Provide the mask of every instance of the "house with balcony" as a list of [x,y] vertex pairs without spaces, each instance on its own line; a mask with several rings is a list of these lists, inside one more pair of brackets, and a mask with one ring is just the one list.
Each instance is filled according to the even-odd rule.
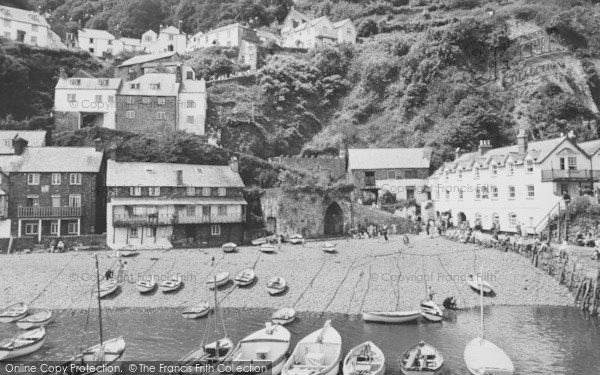
[[552,139],[529,142],[526,133],[522,130],[518,133],[516,145],[494,148],[488,140],[481,140],[477,151],[463,154],[457,149],[455,160],[446,163],[431,176],[430,187],[436,211],[449,213],[455,224],[466,221],[472,226],[479,224],[485,229],[490,229],[494,223],[503,232],[515,232],[518,225],[529,234],[539,233],[544,228],[550,213],[558,209],[564,209],[565,203],[562,199],[565,193],[572,197],[593,191],[593,186],[600,181],[600,164],[595,159],[594,153],[600,145],[597,141],[585,142],[578,144],[573,133]]
[[107,223],[107,244],[114,249],[128,245],[149,249],[179,247],[197,247],[216,246],[229,242],[241,243],[243,239],[244,227],[246,219],[246,202],[242,195],[244,185],[238,171],[238,161],[234,158],[228,166],[161,163],[142,163],[107,161],[107,185],[108,199],[106,207]]
[[40,242],[43,236],[53,236],[57,237],[103,233],[105,225],[103,185],[104,163],[102,147],[29,147],[27,140],[19,137],[13,141],[14,155],[0,155],[0,165],[2,177],[0,197],[7,196],[6,203],[4,198],[0,199],[0,237],[7,237],[6,228],[10,228],[7,236],[24,237],[33,237]]
[[356,187],[359,193],[357,199],[364,204],[377,203],[381,195],[387,191],[394,195],[397,200],[413,200],[418,203],[428,199],[427,179],[430,174],[431,149],[427,148],[368,148],[364,149],[348,149],[348,178]]

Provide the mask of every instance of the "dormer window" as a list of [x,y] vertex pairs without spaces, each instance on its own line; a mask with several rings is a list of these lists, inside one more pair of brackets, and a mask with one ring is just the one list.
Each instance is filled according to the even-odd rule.
[[153,83],[155,84],[150,84],[150,89],[155,90],[159,90],[160,88],[160,84],[158,83]]
[[138,83],[130,83],[130,89],[138,89],[140,88],[140,84]]
[[108,86],[109,82],[109,79],[99,79],[99,85],[102,86]]
[[492,164],[491,167],[491,172],[492,176],[496,176],[498,172],[498,166],[496,164]]
[[533,160],[527,160],[525,161],[526,173],[533,173],[534,167],[534,165]]
[[81,80],[79,79],[71,79],[70,82],[71,85],[75,85],[79,86],[81,82]]
[[480,170],[478,166],[477,166],[475,167],[474,168],[474,179],[479,179],[480,175]]
[[196,172],[200,174],[202,173],[202,169],[198,167],[194,169],[196,170]]

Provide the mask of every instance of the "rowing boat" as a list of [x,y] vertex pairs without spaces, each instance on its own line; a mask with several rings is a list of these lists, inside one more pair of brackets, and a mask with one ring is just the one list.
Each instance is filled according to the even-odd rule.
[[36,329],[28,331],[10,339],[0,342],[0,360],[5,360],[24,356],[32,353],[40,349],[44,344],[46,336],[46,332],[44,327],[40,327]]
[[14,322],[23,318],[27,315],[29,309],[27,304],[23,303],[19,303],[12,305],[5,309],[0,312],[0,323],[10,323]]
[[235,243],[231,242],[227,243],[222,245],[222,250],[227,253],[236,251],[237,250],[237,246]]
[[273,313],[271,317],[271,321],[275,324],[278,324],[283,325],[291,323],[295,319],[296,313],[294,309],[292,308],[281,308]]
[[425,374],[430,375],[441,375],[443,371],[444,358],[437,349],[421,340],[421,342],[407,349],[400,358],[400,364],[401,372],[405,375],[421,375]]
[[248,268],[241,271],[235,276],[235,280],[239,287],[240,286],[245,286],[249,285],[254,281],[255,277],[255,272],[252,268]]
[[180,276],[172,276],[170,279],[160,283],[159,287],[163,293],[167,293],[175,291],[181,287],[182,285],[182,281]]
[[141,293],[146,293],[150,292],[156,288],[157,284],[154,276],[151,276],[137,282],[136,285],[137,290]]
[[187,319],[195,319],[199,318],[204,317],[208,314],[210,310],[210,306],[208,302],[203,302],[198,305],[187,309],[182,312],[183,317]]
[[362,312],[364,322],[365,321],[371,322],[390,323],[403,323],[415,321],[419,318],[420,314],[419,309],[414,311],[408,311],[386,312]]
[[286,288],[287,284],[285,280],[281,277],[275,277],[270,279],[267,283],[267,291],[272,295],[278,294],[283,292]]
[[216,275],[214,279],[209,279],[206,283],[211,289],[215,287],[215,284],[218,288],[219,287],[229,282],[230,276],[229,272],[221,272]]
[[113,293],[119,288],[119,284],[117,280],[118,279],[109,279],[101,283],[99,288],[96,292],[97,296],[98,294],[100,298],[102,298],[109,295]]
[[481,276],[477,275],[470,274],[467,280],[467,284],[474,290],[478,292],[482,290],[484,294],[489,294],[493,292],[493,288],[490,283],[484,280]]
[[383,375],[385,371],[385,358],[383,352],[374,343],[367,341],[351,349],[345,358],[343,364],[343,375]]
[[308,335],[298,342],[292,354],[283,366],[282,375],[337,375],[341,358],[342,344],[341,336],[330,324],[330,320],[326,320],[324,327]]
[[22,329],[26,329],[37,328],[41,327],[47,324],[51,321],[52,317],[52,311],[48,310],[44,310],[28,316],[16,322],[17,326]]
[[420,312],[423,317],[428,320],[434,322],[441,322],[443,318],[443,312],[437,304],[431,300],[423,300],[420,304]]

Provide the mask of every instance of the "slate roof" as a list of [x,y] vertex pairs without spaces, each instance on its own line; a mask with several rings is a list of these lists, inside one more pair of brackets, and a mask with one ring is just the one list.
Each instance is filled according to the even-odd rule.
[[348,170],[354,170],[396,169],[407,168],[430,168],[431,149],[427,148],[371,148],[367,149],[348,149],[349,163]]
[[28,147],[41,147],[45,145],[46,135],[46,131],[42,130],[31,131],[15,130],[0,130],[0,154],[13,154],[12,140],[18,137],[22,138],[28,141]]
[[114,35],[105,30],[91,29],[84,28],[78,31],[78,37],[81,38],[83,37],[86,38],[102,39],[113,40],[115,39]]
[[208,165],[175,164],[171,163],[147,163],[125,162],[116,162],[109,159],[107,167],[107,186],[145,186],[168,187],[179,186],[177,183],[177,171],[181,169],[183,186],[208,187],[244,187],[244,184],[239,174],[233,172],[230,166]]
[[167,52],[151,54],[147,54],[135,56],[123,62],[119,67],[123,67],[132,65],[141,64],[153,61],[171,57],[178,54],[174,51]]
[[[539,141],[528,142],[528,151],[535,159],[540,161],[545,159],[558,145],[566,139],[566,137],[560,137],[551,139]],[[506,156],[510,155],[517,160],[521,160],[526,155],[518,155],[518,145],[512,145],[498,148],[493,148],[487,151],[483,156],[489,161],[490,161],[492,157],[497,161],[502,160],[503,161]],[[479,151],[462,154],[457,161],[460,162],[467,161],[471,161],[476,158],[480,158]]]
[[350,18],[348,18],[341,21],[333,23],[334,27],[337,29],[341,27],[348,22],[350,22],[353,26],[353,24]]
[[[57,89],[63,89],[76,90],[80,89],[87,90],[117,90],[121,84],[121,78],[96,78],[78,77],[72,76],[74,77],[63,78],[59,78],[59,79],[55,87]],[[79,80],[79,85],[73,84],[71,80],[75,78]],[[99,82],[108,80],[108,85],[103,85]]]
[[141,42],[140,39],[131,38],[121,37],[120,39],[123,43],[124,45],[139,46],[140,46]]
[[96,151],[94,147],[27,147],[21,156],[9,156],[4,160],[0,160],[0,167],[7,172],[39,173],[62,172],[99,173],[102,162],[103,153]]
[[[166,73],[147,73],[131,81],[124,83],[119,93],[120,95],[167,96],[177,96],[179,90],[180,84],[176,82],[176,75],[170,72]],[[131,84],[139,84],[139,89],[131,88]],[[152,89],[150,85],[158,84],[158,89]]]
[[44,16],[41,15],[36,12],[10,7],[4,6],[0,6],[0,18],[8,19],[23,23],[34,24],[39,26],[50,27]]
[[578,144],[587,154],[591,156],[595,154],[599,149],[600,151],[600,139],[596,139],[598,140],[594,140],[585,142],[578,143]]
[[183,33],[179,31],[179,29],[173,26],[170,26],[166,28],[160,30],[160,33],[171,34],[180,35],[184,35]]

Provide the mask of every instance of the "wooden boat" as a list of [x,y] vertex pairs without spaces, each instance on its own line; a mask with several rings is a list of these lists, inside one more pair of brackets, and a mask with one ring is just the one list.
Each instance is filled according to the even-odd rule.
[[159,284],[159,287],[163,293],[167,293],[175,291],[179,289],[182,285],[182,281],[180,276],[172,276],[170,279],[163,282]]
[[428,320],[434,322],[441,322],[443,318],[443,313],[439,306],[434,302],[430,300],[423,300],[420,304],[420,312],[423,317]]
[[217,287],[224,285],[228,282],[229,282],[230,276],[229,272],[222,272],[217,274],[216,274],[215,278],[210,280],[205,283],[208,284],[210,288],[214,288],[216,284]]
[[123,257],[132,257],[138,254],[140,254],[136,251],[131,249],[128,249],[124,250],[120,250],[119,252],[122,258]]
[[271,244],[267,243],[260,245],[260,251],[266,253],[273,253],[275,250],[275,246]]
[[271,321],[275,324],[278,324],[283,325],[288,324],[295,320],[296,312],[293,308],[281,308],[273,313],[271,317]]
[[0,360],[5,360],[24,356],[32,353],[40,349],[44,344],[46,336],[46,332],[44,327],[40,327],[36,329],[28,331],[10,339],[0,342]]
[[285,280],[281,277],[275,277],[270,279],[267,283],[267,291],[272,295],[278,294],[283,292],[286,288],[287,284]]
[[52,318],[52,311],[48,310],[44,310],[28,316],[16,322],[17,326],[22,329],[29,329],[42,327],[50,322]]
[[480,332],[478,337],[468,342],[464,351],[464,361],[470,373],[474,375],[512,375],[514,372],[514,367],[512,361],[502,349],[484,338],[483,301],[484,288],[483,280],[479,279],[480,285],[479,289],[480,295]]
[[304,239],[302,235],[298,234],[293,234],[295,235],[291,235],[288,239],[288,242],[292,244],[302,244],[304,241]]
[[343,375],[383,375],[385,371],[385,358],[383,352],[374,343],[367,341],[351,349],[343,361]]
[[421,340],[420,343],[409,348],[408,348],[399,359],[401,372],[405,375],[420,375],[424,374],[435,375],[441,375],[443,371],[444,358],[437,349]]
[[330,320],[327,320],[323,328],[316,331],[310,334],[298,342],[292,354],[283,366],[282,373],[284,375],[337,375],[341,358],[342,343],[340,334],[330,325]]
[[210,312],[210,306],[208,302],[203,302],[198,305],[187,309],[182,312],[183,317],[187,319],[195,319],[199,318],[204,317]]
[[100,298],[102,298],[109,295],[113,293],[119,288],[119,284],[117,280],[118,279],[110,279],[101,283],[98,290],[97,289],[96,294],[98,294]]
[[282,326],[266,323],[266,327],[247,336],[242,339],[224,362],[226,366],[230,365],[234,368],[239,365],[243,366],[252,363],[253,366],[260,366],[267,369],[266,374],[279,375],[287,357],[290,346],[291,333]]
[[235,243],[231,242],[227,243],[222,245],[222,250],[227,253],[229,252],[233,252],[237,250],[237,246]]
[[419,318],[420,314],[420,310],[416,310],[412,311],[385,312],[362,312],[364,322],[365,321],[371,322],[392,323],[403,323],[415,321]]
[[11,323],[19,320],[25,317],[28,313],[29,308],[27,304],[23,303],[19,303],[12,305],[5,309],[0,312],[0,323]]
[[327,242],[321,245],[321,250],[325,252],[332,253],[336,251],[336,244],[330,243],[331,242]]
[[493,288],[490,283],[482,279],[482,278],[472,274],[470,274],[467,280],[467,284],[474,290],[478,292],[482,289],[484,294],[488,294],[492,292]]
[[240,286],[245,286],[249,285],[254,281],[255,277],[255,272],[252,268],[248,268],[239,272],[235,277],[235,282]]
[[262,237],[255,239],[251,241],[251,244],[255,246],[257,246],[262,245],[267,243],[268,241],[267,237]]
[[149,277],[151,278],[146,277],[144,280],[137,281],[136,286],[137,290],[141,293],[147,293],[152,291],[156,288],[157,284],[154,276]]

